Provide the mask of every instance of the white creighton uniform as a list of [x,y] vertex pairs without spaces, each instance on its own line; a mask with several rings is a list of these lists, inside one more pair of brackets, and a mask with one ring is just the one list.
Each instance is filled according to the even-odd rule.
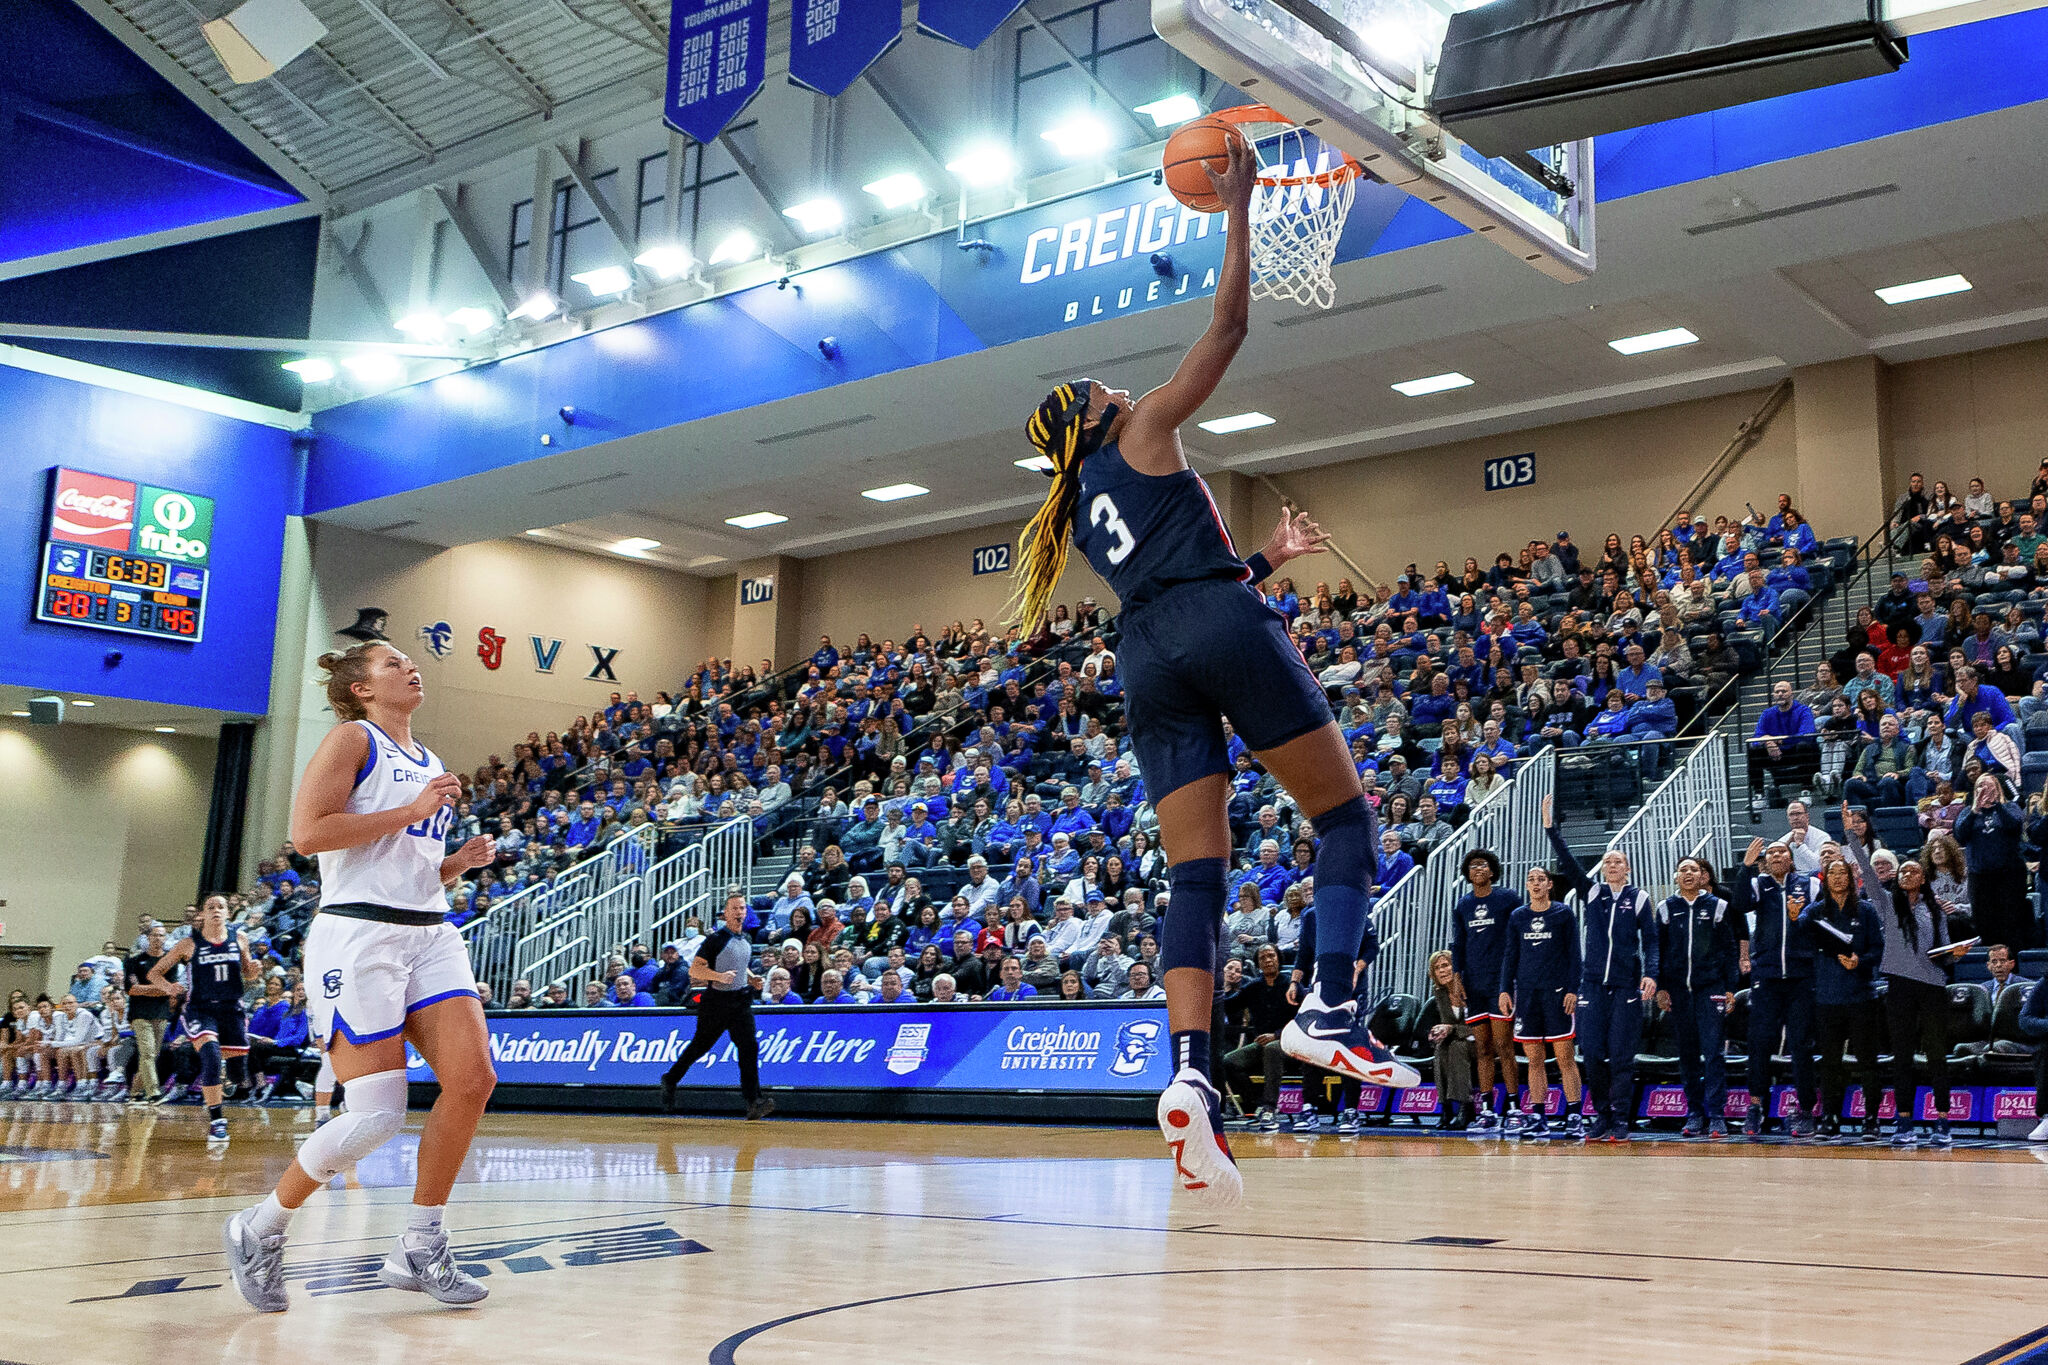
[[[362,1044],[400,1035],[411,1012],[449,998],[476,994],[476,982],[459,932],[445,921],[446,901],[439,870],[454,806],[443,806],[428,818],[368,843],[318,854],[322,903],[306,939],[304,957],[311,1032],[316,1036]],[[423,746],[409,753],[371,721],[357,720],[369,738],[369,751],[344,810],[354,815],[388,811],[405,807],[418,798],[422,785],[446,771],[439,759]]]

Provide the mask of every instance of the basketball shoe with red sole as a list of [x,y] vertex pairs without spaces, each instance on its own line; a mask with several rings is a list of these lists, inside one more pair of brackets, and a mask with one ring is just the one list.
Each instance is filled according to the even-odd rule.
[[1420,1085],[1420,1074],[1399,1060],[1373,1036],[1358,1014],[1355,1000],[1333,1007],[1322,1002],[1319,983],[1281,1033],[1282,1050],[1298,1061],[1370,1084],[1393,1089],[1407,1089]]
[[1176,1179],[1182,1189],[1207,1206],[1218,1209],[1234,1208],[1243,1201],[1242,1177],[1231,1154],[1222,1128],[1220,1097],[1206,1076],[1192,1067],[1184,1067],[1161,1095],[1157,1110],[1158,1125],[1174,1159]]

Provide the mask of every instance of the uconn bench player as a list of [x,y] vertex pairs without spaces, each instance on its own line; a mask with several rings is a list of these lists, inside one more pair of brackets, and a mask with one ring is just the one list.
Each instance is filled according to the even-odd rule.
[[265,1312],[288,1307],[281,1255],[289,1216],[316,1190],[403,1130],[407,1105],[405,1043],[412,1043],[432,1068],[442,1088],[420,1141],[415,1192],[407,1229],[379,1269],[383,1283],[457,1305],[486,1298],[486,1287],[456,1266],[442,1224],[443,1207],[495,1082],[477,988],[459,934],[445,922],[444,885],[494,859],[494,841],[479,836],[445,857],[443,841],[460,784],[412,735],[410,720],[424,698],[420,675],[414,662],[385,641],[322,656],[328,700],[342,722],[321,742],[302,779],[292,814],[292,839],[299,849],[320,856],[321,905],[304,945],[312,1033],[327,1039],[334,1073],[347,1088],[346,1110],[312,1132],[268,1200],[229,1219],[222,1237],[236,1285],[251,1305]]
[[1383,1086],[1414,1086],[1419,1078],[1370,1037],[1353,999],[1356,946],[1364,940],[1376,830],[1349,753],[1324,693],[1289,638],[1283,621],[1250,587],[1288,559],[1319,552],[1327,536],[1307,517],[1285,513],[1262,553],[1239,559],[1204,482],[1187,464],[1177,429],[1210,397],[1246,335],[1249,298],[1248,208],[1257,163],[1249,149],[1234,141],[1226,170],[1209,172],[1231,216],[1212,322],[1166,384],[1135,401],[1128,392],[1084,380],[1061,385],[1032,414],[1026,435],[1051,464],[1052,491],[1021,537],[1015,617],[1029,633],[1043,620],[1073,541],[1121,599],[1123,639],[1118,649],[1131,740],[1156,807],[1172,886],[1172,907],[1160,935],[1177,1075],[1161,1097],[1157,1115],[1183,1189],[1218,1207],[1237,1203],[1243,1185],[1222,1133],[1218,1095],[1209,1077],[1211,1004],[1230,843],[1227,813],[1230,765],[1222,725],[1224,717],[1309,816],[1319,838],[1314,880],[1322,937],[1315,986],[1282,1036],[1286,1052],[1309,1064]]

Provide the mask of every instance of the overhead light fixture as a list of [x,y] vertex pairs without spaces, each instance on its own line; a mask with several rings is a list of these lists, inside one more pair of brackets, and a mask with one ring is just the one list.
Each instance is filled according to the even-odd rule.
[[10,713],[13,718],[30,718],[31,712],[24,710],[15,710]]
[[1030,457],[1014,460],[1013,464],[1019,468],[1031,472],[1046,474],[1054,473],[1054,466],[1050,458],[1043,455],[1035,455]]
[[439,314],[429,310],[420,310],[399,319],[394,324],[395,329],[416,340],[429,341],[438,339],[444,334],[447,323]]
[[336,366],[329,360],[322,357],[306,357],[283,363],[282,368],[297,375],[304,383],[323,383],[333,379]]
[[624,266],[608,265],[571,275],[571,279],[582,285],[594,296],[602,298],[626,292],[632,286],[632,276]]
[[743,230],[736,230],[722,239],[711,255],[709,264],[713,266],[732,263],[743,263],[753,259],[760,254],[759,244],[752,234]]
[[1230,416],[1198,422],[1199,428],[1212,434],[1225,435],[1275,424],[1276,419],[1261,412],[1251,411]]
[[1452,372],[1444,374],[1395,383],[1390,387],[1407,397],[1420,397],[1470,386],[1476,382],[1462,373]]
[[495,323],[496,317],[492,311],[484,307],[472,305],[451,311],[446,317],[447,323],[462,330],[467,336],[475,336],[490,329]]
[[382,352],[364,352],[344,357],[341,363],[354,379],[366,385],[389,384],[403,377],[405,367],[397,358]]
[[1070,160],[1078,160],[1101,155],[1111,147],[1111,135],[1108,128],[1098,119],[1089,114],[1077,114],[1043,132],[1041,137],[1053,145],[1060,155]]
[[920,177],[910,172],[898,172],[862,186],[864,192],[877,198],[888,211],[915,205],[928,196],[929,190]]
[[84,708],[92,708],[96,706],[96,702],[89,699],[74,699],[70,704],[75,707]]
[[248,0],[225,16],[201,24],[202,34],[234,83],[245,84],[268,78],[327,34],[328,30],[300,0]]
[[783,215],[793,220],[806,234],[819,235],[837,230],[844,223],[844,210],[837,200],[829,197],[819,197],[792,206],[783,210]]
[[861,494],[864,498],[879,502],[891,502],[926,495],[931,491],[927,488],[913,483],[899,483],[865,491]]
[[628,537],[614,542],[611,547],[614,551],[625,554],[640,554],[661,546],[661,541],[645,537]]
[[1959,274],[1943,276],[1874,290],[1876,295],[1888,305],[1895,305],[1969,291],[1974,287],[1967,278]]
[[1612,349],[1625,356],[1631,356],[1659,350],[1685,346],[1699,342],[1697,335],[1682,326],[1614,340],[1608,343]]
[[661,244],[649,248],[635,257],[635,263],[646,268],[664,280],[675,279],[688,273],[694,263],[688,248],[675,244]]
[[175,727],[169,726],[157,726],[153,727],[155,732],[161,734],[172,734],[176,733]]
[[1196,118],[1202,111],[1202,106],[1191,96],[1185,93],[1175,93],[1159,100],[1136,106],[1135,111],[1150,118],[1157,128],[1165,128]]
[[523,534],[534,537],[545,537],[548,533],[548,528],[531,528],[524,531]]
[[726,524],[742,529],[757,529],[786,522],[788,517],[772,512],[762,511],[726,518]]
[[1014,176],[1016,168],[1014,159],[1006,147],[991,142],[973,145],[959,157],[947,164],[946,169],[970,187],[982,188],[1004,183]]
[[559,303],[550,291],[541,290],[527,297],[509,315],[510,319],[538,321],[552,316],[559,309]]

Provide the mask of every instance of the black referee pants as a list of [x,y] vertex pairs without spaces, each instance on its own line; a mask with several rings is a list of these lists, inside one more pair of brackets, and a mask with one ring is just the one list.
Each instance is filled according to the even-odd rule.
[[663,1076],[664,1083],[678,1083],[688,1069],[715,1046],[721,1036],[730,1036],[736,1052],[744,1101],[751,1105],[759,1098],[758,1043],[750,997],[746,992],[722,992],[705,990],[696,1017],[696,1031],[691,1041]]

